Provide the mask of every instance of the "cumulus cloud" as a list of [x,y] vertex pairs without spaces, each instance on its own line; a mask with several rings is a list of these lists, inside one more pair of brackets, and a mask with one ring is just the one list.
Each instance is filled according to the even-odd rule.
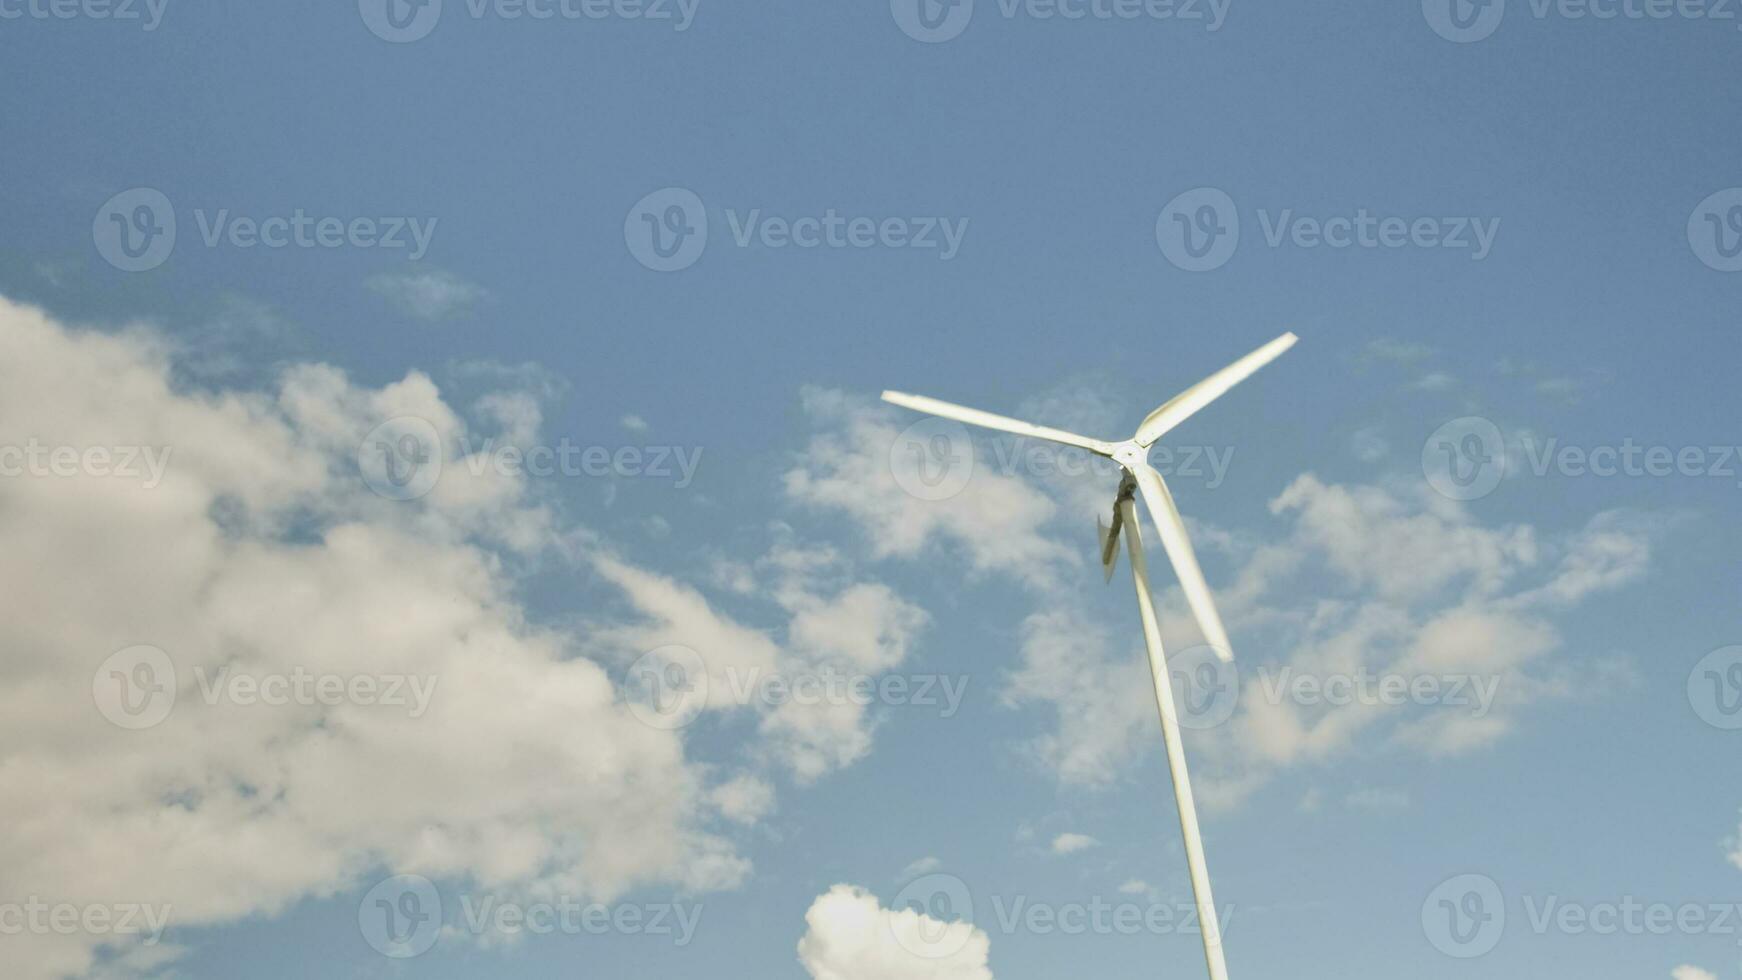
[[805,410],[819,431],[784,480],[786,493],[795,502],[814,508],[845,512],[860,525],[877,556],[916,557],[929,548],[943,546],[958,550],[977,572],[1003,572],[1034,583],[1049,581],[1055,568],[1079,564],[1080,556],[1042,533],[1058,508],[1050,497],[1019,477],[1002,475],[996,468],[977,464],[966,488],[945,500],[924,500],[901,489],[891,465],[891,454],[905,425],[892,410],[837,391],[813,388],[804,391]]
[[[1276,769],[1323,760],[1348,750],[1377,725],[1391,743],[1432,755],[1456,754],[1485,746],[1509,732],[1520,709],[1540,699],[1590,693],[1601,682],[1625,683],[1626,671],[1599,665],[1582,685],[1541,666],[1562,644],[1552,614],[1638,578],[1648,568],[1652,524],[1620,514],[1600,514],[1580,531],[1550,541],[1526,525],[1483,526],[1459,505],[1434,495],[1385,486],[1328,484],[1310,475],[1297,479],[1271,503],[1273,513],[1289,522],[1270,544],[1230,545],[1238,560],[1232,582],[1218,589],[1218,601],[1235,630],[1262,631],[1283,645],[1272,659],[1244,658],[1237,664],[1238,706],[1229,720],[1197,736],[1208,756],[1201,795],[1210,806],[1235,802],[1263,784]],[[1108,784],[1154,744],[1154,706],[1140,644],[1086,618],[1067,596],[1054,596],[1024,622],[1021,661],[1004,690],[1007,703],[1050,706],[1057,723],[1033,744],[1039,757],[1067,784]],[[1285,678],[1362,676],[1471,677],[1463,698],[1493,697],[1478,710],[1362,702],[1307,705],[1288,695]],[[1176,653],[1196,642],[1176,591],[1162,602],[1165,646]]]
[[[929,620],[927,614],[883,584],[855,578],[846,559],[831,549],[795,545],[784,528],[775,529],[782,539],[752,567],[741,568],[743,594],[771,607],[771,628],[745,624],[723,612],[696,588],[601,552],[592,559],[601,576],[621,589],[640,617],[630,622],[594,624],[595,645],[619,659],[647,651],[675,648],[681,657],[694,657],[706,676],[694,688],[699,711],[717,714],[753,713],[758,717],[759,750],[805,783],[853,763],[870,752],[876,719],[865,699],[848,696],[844,685],[853,678],[875,678],[903,663]],[[778,684],[781,690],[812,690],[804,697],[766,696]]]
[[[0,303],[0,459],[20,473],[0,480],[0,648],[0,873],[12,892],[84,906],[132,903],[171,909],[166,941],[153,947],[106,935],[18,935],[6,939],[7,976],[27,980],[172,969],[181,930],[274,915],[305,899],[331,897],[395,873],[607,902],[639,887],[703,891],[736,887],[750,870],[728,834],[773,812],[772,784],[749,768],[688,760],[683,733],[645,724],[607,669],[619,665],[586,625],[636,645],[685,641],[735,665],[795,670],[831,663],[875,673],[902,661],[925,617],[886,587],[857,579],[839,555],[822,559],[820,581],[786,571],[811,549],[787,535],[779,556],[756,566],[780,639],[719,614],[692,588],[623,560],[551,512],[522,477],[460,458],[480,434],[510,443],[537,435],[540,399],[518,389],[484,396],[464,415],[421,373],[372,389],[323,364],[291,364],[264,390],[189,390],[179,384],[175,349],[150,328],[104,331],[67,328],[38,310]],[[804,775],[846,764],[868,752],[870,723],[853,704],[843,713],[793,719],[771,713],[743,734],[748,754],[769,753]],[[631,600],[634,621],[541,625],[516,598],[521,576],[549,559],[586,561]],[[370,433],[388,419],[419,419],[432,435],[440,477],[409,501],[370,491]],[[300,676],[422,690],[414,710],[387,697],[249,697],[246,686]],[[162,654],[145,672],[104,668],[113,654],[145,644]],[[145,728],[124,727],[140,706],[164,706],[168,714]]]
[[771,784],[764,779],[748,774],[740,774],[716,786],[710,793],[710,799],[725,818],[744,824],[755,824],[774,811],[776,803],[775,793]]
[[1092,837],[1081,833],[1065,832],[1057,835],[1052,841],[1050,846],[1053,853],[1057,855],[1066,855],[1089,849],[1096,846],[1101,842]]
[[1715,974],[1699,967],[1688,965],[1683,965],[1675,968],[1671,974],[1673,980],[1718,980]]
[[[1612,662],[1586,664],[1576,677],[1554,663],[1563,641],[1557,618],[1590,598],[1634,582],[1648,570],[1656,523],[1624,512],[1597,514],[1580,530],[1549,535],[1528,524],[1482,522],[1464,505],[1436,494],[1418,480],[1339,485],[1305,473],[1280,492],[1269,505],[1277,526],[1259,538],[1194,526],[1199,544],[1234,560],[1232,579],[1215,584],[1219,606],[1236,632],[1264,635],[1273,654],[1240,661],[1238,706],[1228,720],[1193,736],[1207,757],[1201,796],[1210,805],[1237,802],[1285,767],[1314,763],[1374,742],[1435,756],[1472,751],[1503,737],[1529,705],[1548,698],[1599,694],[1604,685],[1627,683],[1628,669]],[[897,427],[884,413],[839,394],[812,391],[807,405],[832,425],[787,479],[789,493],[812,506],[846,513],[886,555],[913,558],[934,547],[958,548],[976,569],[1001,570],[1026,586],[1039,608],[1021,624],[1021,658],[1001,692],[1006,705],[1046,708],[1056,721],[1028,746],[1063,782],[1090,785],[1108,784],[1156,744],[1153,696],[1137,631],[1113,631],[1084,609],[1094,608],[1074,583],[1075,550],[1049,535],[1049,495],[1020,477],[977,473],[967,489],[949,501],[920,501],[894,484],[887,458]],[[1388,676],[1468,685],[1441,704],[1383,703],[1371,698],[1309,704],[1274,685],[1280,671],[1322,679]],[[1176,588],[1161,594],[1164,645],[1174,654],[1201,642]],[[1408,361],[1430,353],[1379,345],[1369,353],[1380,360]]]
[[1011,706],[1036,705],[1050,710],[1056,720],[1049,730],[1029,743],[1034,755],[1065,782],[1077,784],[1107,784],[1142,750],[1144,733],[1154,734],[1157,714],[1146,665],[1131,644],[1114,641],[1103,623],[1089,619],[1074,604],[1060,603],[1025,617],[1021,629],[1019,666],[1007,677],[1002,698]]
[[[572,655],[575,637],[533,625],[512,595],[514,558],[557,538],[551,517],[516,483],[455,468],[422,501],[387,500],[368,491],[355,468],[365,433],[384,419],[415,414],[448,439],[463,425],[427,378],[414,374],[381,389],[358,388],[331,367],[292,367],[272,392],[199,394],[173,388],[167,349],[144,330],[118,334],[68,330],[38,311],[0,302],[0,446],[159,447],[170,456],[159,483],[82,467],[0,480],[0,578],[0,645],[8,650],[0,699],[0,872],[16,889],[74,903],[134,902],[171,907],[172,930],[276,913],[302,898],[340,892],[385,869],[506,886],[544,882],[605,900],[643,884],[708,889],[734,886],[749,866],[713,832],[703,773],[686,761],[680,739],[642,724],[623,707],[604,668]],[[266,705],[226,695],[220,678],[297,675],[421,679],[432,687],[423,713],[357,698]],[[125,730],[100,714],[109,655],[142,643],[160,649],[174,674],[128,675],[122,698],[169,697],[169,716],[147,730]],[[9,975],[32,979],[92,970],[103,936],[25,935],[8,939]]]
[[406,314],[427,321],[436,321],[450,318],[470,309],[488,294],[483,288],[447,271],[435,269],[418,269],[373,275],[366,282],[367,287]]
[[990,939],[984,931],[965,921],[946,922],[911,909],[897,911],[881,907],[876,897],[862,888],[839,883],[815,900],[805,915],[807,930],[797,945],[800,963],[814,980],[992,980],[988,962]]

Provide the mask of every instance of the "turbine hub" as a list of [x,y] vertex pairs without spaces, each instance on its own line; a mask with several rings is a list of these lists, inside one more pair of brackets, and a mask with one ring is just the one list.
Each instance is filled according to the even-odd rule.
[[1133,441],[1127,441],[1113,445],[1112,458],[1128,469],[1132,469],[1147,462],[1148,449]]

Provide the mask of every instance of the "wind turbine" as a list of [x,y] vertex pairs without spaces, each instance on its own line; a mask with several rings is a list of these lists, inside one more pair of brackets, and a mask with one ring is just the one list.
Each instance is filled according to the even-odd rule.
[[1111,527],[1101,526],[1101,561],[1108,581],[1116,564],[1118,540],[1122,529],[1130,528],[1125,538],[1136,589],[1138,606],[1211,980],[1227,980],[1221,938],[1164,650],[1154,607],[1134,498],[1141,494],[1203,636],[1224,662],[1233,659],[1228,637],[1188,537],[1184,522],[1162,477],[1147,461],[1149,448],[1166,433],[1292,347],[1298,339],[1293,333],[1286,333],[1183,392],[1148,414],[1130,439],[1115,444],[921,396],[892,391],[883,391],[882,400],[924,413],[1000,431],[1057,442],[1117,461],[1124,471],[1114,503]]

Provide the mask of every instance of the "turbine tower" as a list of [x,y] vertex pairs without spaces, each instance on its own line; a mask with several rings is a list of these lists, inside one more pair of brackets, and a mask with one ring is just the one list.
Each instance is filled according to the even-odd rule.
[[1135,497],[1141,495],[1203,637],[1225,663],[1233,658],[1229,640],[1188,537],[1184,522],[1160,473],[1148,464],[1148,449],[1166,433],[1293,346],[1298,337],[1288,332],[1160,405],[1144,419],[1131,439],[1115,444],[925,397],[886,390],[883,400],[924,413],[1018,435],[1049,440],[1115,460],[1124,470],[1114,503],[1111,526],[1100,527],[1103,574],[1109,581],[1116,561],[1119,536],[1123,529],[1134,579],[1141,622],[1211,980],[1227,980],[1220,928],[1211,888],[1166,659],[1161,640],[1140,533]]

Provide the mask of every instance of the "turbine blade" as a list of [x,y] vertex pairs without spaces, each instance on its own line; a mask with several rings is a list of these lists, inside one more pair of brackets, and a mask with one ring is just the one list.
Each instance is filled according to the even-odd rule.
[[[1097,525],[1101,547],[1101,560],[1104,572],[1104,581],[1110,583],[1117,562],[1119,538],[1123,524],[1123,517],[1120,507],[1116,504],[1113,512],[1112,523],[1110,527],[1102,522],[1097,515]],[[1134,526],[1131,533],[1137,533]]]
[[1157,533],[1177,575],[1188,603],[1204,637],[1222,660],[1227,661],[1233,657],[1227,634],[1190,542],[1183,520],[1171,495],[1159,473],[1145,463],[1133,470],[1138,485],[1157,528]]
[[1152,412],[1141,424],[1133,440],[1146,448],[1170,430],[1292,347],[1299,338],[1291,332],[1286,333],[1184,391]]
[[886,391],[881,394],[884,401],[921,412],[977,426],[1051,441],[1084,449],[1102,456],[1112,456],[1113,447],[1109,443],[1057,429],[1041,426],[927,397],[892,391]]

